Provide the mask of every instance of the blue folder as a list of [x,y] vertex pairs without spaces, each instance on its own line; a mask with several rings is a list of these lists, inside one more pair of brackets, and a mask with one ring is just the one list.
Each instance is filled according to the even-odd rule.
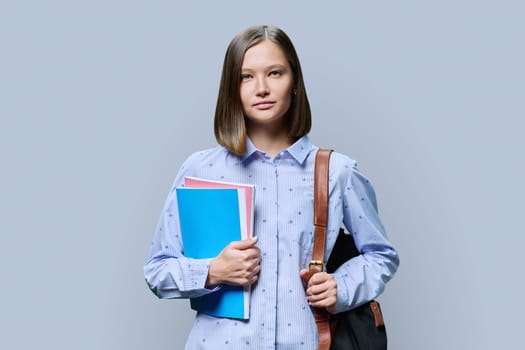
[[[229,242],[246,238],[246,206],[245,191],[237,189],[185,188],[177,188],[177,199],[180,225],[185,256],[193,258],[212,258],[217,256]],[[194,310],[214,316],[245,319],[249,319],[249,289],[239,286],[221,285],[217,291],[197,298],[191,298],[191,306]]]

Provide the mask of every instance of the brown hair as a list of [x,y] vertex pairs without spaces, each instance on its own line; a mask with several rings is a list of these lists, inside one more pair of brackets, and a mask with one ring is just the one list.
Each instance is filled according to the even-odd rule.
[[249,27],[234,37],[227,49],[224,60],[215,114],[214,125],[215,136],[219,144],[227,148],[230,152],[240,155],[246,153],[246,128],[240,94],[241,70],[245,53],[248,49],[265,40],[270,40],[279,46],[283,51],[292,71],[294,82],[294,93],[288,113],[288,130],[289,136],[297,139],[307,134],[311,127],[311,113],[298,56],[291,41],[284,31],[276,27],[264,25]]

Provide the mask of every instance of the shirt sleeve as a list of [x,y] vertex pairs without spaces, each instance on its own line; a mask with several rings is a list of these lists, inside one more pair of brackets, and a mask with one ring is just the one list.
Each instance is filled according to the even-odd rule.
[[340,266],[333,274],[337,284],[337,298],[336,313],[351,309],[374,299],[384,291],[385,285],[393,276],[399,265],[399,257],[394,247],[388,240],[383,226],[379,218],[375,193],[370,181],[359,171],[354,163],[344,190],[343,203],[343,223],[355,240],[356,247],[361,254]]
[[151,244],[147,261],[144,267],[144,274],[146,282],[152,292],[160,298],[188,298],[201,296],[212,292],[221,287],[208,290],[205,286],[211,259],[193,259],[184,256],[179,223],[176,195],[175,189],[183,184],[184,176],[190,175],[197,157],[193,155],[186,160],[177,175],[164,206]]

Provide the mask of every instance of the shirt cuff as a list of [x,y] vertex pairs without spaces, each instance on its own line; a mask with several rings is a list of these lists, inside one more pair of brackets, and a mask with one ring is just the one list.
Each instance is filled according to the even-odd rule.
[[336,306],[334,314],[342,312],[349,310],[349,306],[352,302],[353,301],[349,300],[348,292],[346,287],[346,283],[343,281],[344,277],[335,273],[333,275],[337,285],[337,295]]
[[184,290],[188,290],[188,297],[195,297],[200,296],[214,292],[220,289],[220,285],[214,287],[210,289],[205,287],[206,282],[208,274],[210,264],[212,259],[210,258],[208,259],[189,259],[187,267],[188,274],[188,278],[184,280]]

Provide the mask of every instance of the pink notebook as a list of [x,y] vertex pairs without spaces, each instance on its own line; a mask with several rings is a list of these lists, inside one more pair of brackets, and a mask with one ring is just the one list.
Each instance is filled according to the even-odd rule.
[[185,176],[184,181],[184,186],[191,188],[231,188],[244,189],[246,194],[246,208],[247,216],[246,220],[247,226],[248,238],[253,237],[253,228],[254,206],[254,200],[255,186],[251,184],[237,183],[210,180],[194,177]]

